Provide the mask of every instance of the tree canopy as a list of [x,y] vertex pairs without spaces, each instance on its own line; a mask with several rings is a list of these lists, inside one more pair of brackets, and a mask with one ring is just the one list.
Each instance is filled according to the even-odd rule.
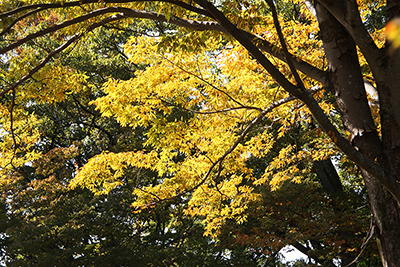
[[[384,266],[398,266],[400,262],[400,186],[398,182],[400,167],[400,102],[397,21],[393,20],[386,29],[389,44],[386,40],[385,25],[399,14],[400,4],[395,1],[307,0],[267,1],[151,1],[108,0],[56,1],[25,0],[21,1],[0,1],[1,108],[0,183],[3,193],[3,259],[12,263],[52,265],[55,261],[52,251],[59,251],[59,265],[98,265],[108,255],[115,265],[128,266],[138,256],[143,266],[165,265],[194,266],[207,257],[209,265],[257,266],[263,264],[276,264],[276,255],[285,245],[292,245],[307,255],[313,263],[325,266],[360,266],[381,261]],[[374,238],[378,241],[378,249],[370,240]],[[43,253],[34,252],[41,245]]]

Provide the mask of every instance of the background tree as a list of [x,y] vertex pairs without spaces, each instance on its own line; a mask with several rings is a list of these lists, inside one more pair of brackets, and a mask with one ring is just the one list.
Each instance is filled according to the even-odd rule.
[[[107,193],[120,185],[131,168],[146,168],[158,173],[164,180],[159,184],[139,184],[134,191],[136,198],[133,204],[139,212],[158,203],[185,196],[190,199],[184,213],[204,217],[205,233],[217,236],[228,219],[241,223],[247,222],[249,205],[263,198],[259,187],[278,189],[287,180],[302,182],[330,157],[337,155],[343,163],[349,159],[359,166],[367,191],[383,266],[400,266],[399,219],[400,187],[398,183],[399,153],[399,132],[398,52],[389,52],[381,33],[381,25],[398,15],[398,3],[394,1],[287,1],[275,6],[272,1],[226,1],[215,3],[199,0],[192,2],[169,2],[91,1],[33,4],[29,2],[19,7],[13,2],[1,3],[5,12],[1,14],[3,28],[0,53],[4,54],[3,90],[4,102],[2,107],[4,132],[2,173],[4,184],[14,181],[13,170],[42,157],[35,148],[39,133],[35,127],[41,117],[25,111],[33,97],[49,102],[63,98],[68,88],[79,88],[74,91],[83,94],[78,84],[84,84],[88,78],[79,72],[66,75],[66,69],[51,59],[75,42],[86,40],[95,28],[105,26],[119,29],[134,24],[148,34],[158,34],[159,38],[141,36],[128,39],[124,48],[131,62],[142,68],[132,80],[109,78],[102,88],[105,94],[92,101],[105,117],[114,117],[123,126],[135,129],[148,128],[143,149],[105,152],[92,157],[82,166],[71,184],[73,188],[80,185],[97,192]],[[52,39],[65,42],[40,58],[27,46],[46,41],[48,33],[53,33]],[[263,159],[274,153],[273,148],[281,141],[279,153],[269,160],[261,175],[255,175],[256,168],[247,164],[254,158]],[[291,134],[296,128],[312,137],[304,142],[285,143],[284,137]],[[320,174],[319,179],[328,191],[336,190],[339,183],[325,183],[333,175]],[[61,72],[68,78],[64,83],[54,83]],[[279,126],[277,135],[269,130],[274,124]],[[150,26],[143,23],[139,18],[151,19]],[[48,80],[45,88],[38,86],[43,79]],[[184,110],[189,116],[177,113],[176,109]],[[21,29],[28,33],[22,37],[18,36]],[[154,33],[145,30],[150,28],[158,28]],[[373,93],[368,101],[366,90]],[[344,248],[345,254],[354,248]],[[43,23],[40,16],[47,16]]]

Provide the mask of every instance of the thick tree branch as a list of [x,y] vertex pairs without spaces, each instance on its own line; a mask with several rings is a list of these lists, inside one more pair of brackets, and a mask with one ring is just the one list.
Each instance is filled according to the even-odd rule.
[[[169,20],[168,22],[175,25],[191,29],[198,30],[208,30],[222,32],[227,34],[231,34],[217,22],[213,21],[199,21],[187,20],[175,17]],[[238,30],[250,40],[252,40],[261,50],[270,54],[274,56],[283,61],[287,60],[281,49],[279,49],[271,43],[252,34],[242,30]],[[327,73],[313,66],[302,60],[297,59],[293,61],[294,66],[299,70],[310,77],[322,83],[322,84],[327,85]],[[167,21],[165,17],[162,13],[157,16],[151,12],[140,11],[134,10],[129,11],[131,12],[124,12],[125,15],[134,18],[146,18],[159,21]],[[290,55],[291,59],[295,56]]]
[[82,22],[94,17],[104,14],[109,13],[115,13],[115,11],[113,11],[108,8],[103,8],[105,9],[100,9],[81,16],[64,22],[47,28],[43,30],[30,34],[26,37],[22,38],[15,42],[1,49],[0,50],[0,54],[3,54],[11,50],[16,48],[25,43],[36,38],[43,36],[49,33],[55,32],[63,28]]
[[1,36],[9,32],[16,23],[17,25],[17,23],[25,18],[30,16],[34,14],[44,10],[45,9],[39,8],[35,10],[33,10],[25,14],[20,16],[14,20],[1,32],[0,31],[0,36]]
[[366,59],[372,71],[375,75],[379,73],[381,68],[382,60],[382,55],[383,51],[378,48],[362,22],[356,1],[334,0],[318,0],[318,2],[324,6],[347,30],[353,38],[356,43],[359,47]]
[[323,262],[319,259],[318,258],[313,256],[312,253],[310,253],[311,250],[297,241],[291,245],[294,247],[302,253],[306,255],[310,258],[314,260],[316,260],[314,261],[320,264],[323,264]]
[[[311,78],[317,80],[315,81],[321,82],[324,86],[328,85],[328,81],[329,77],[327,72],[317,68],[313,66],[299,58],[296,57],[290,53],[290,57],[294,59],[293,62],[295,68]],[[243,35],[245,35],[248,39],[253,41],[260,50],[265,52],[277,58],[282,61],[286,62],[285,56],[282,50],[271,43],[246,31],[241,31]]]
[[138,10],[131,9],[125,8],[116,8],[117,12],[122,12],[126,17],[135,18],[140,18],[149,19],[157,21],[166,22],[179,26],[187,28],[194,30],[198,30],[202,31],[204,30],[217,31],[225,33],[229,33],[215,21],[200,21],[178,18],[180,17],[172,17],[169,19],[166,18],[164,14],[155,12]]

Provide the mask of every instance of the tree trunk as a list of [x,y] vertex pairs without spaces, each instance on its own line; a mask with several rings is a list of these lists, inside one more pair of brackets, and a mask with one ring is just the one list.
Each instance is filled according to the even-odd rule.
[[[379,157],[380,164],[385,170],[399,181],[400,167],[400,94],[399,88],[400,84],[400,67],[399,52],[393,54],[385,53],[385,62],[380,73],[375,75],[379,96],[383,153]],[[383,265],[391,267],[400,266],[400,209],[399,205],[387,191],[372,177],[367,173],[363,173],[364,180],[368,191],[372,213],[375,218],[377,239]]]
[[[378,75],[377,84],[380,100],[382,132],[382,141],[380,140],[371,115],[364,87],[363,79],[359,65],[355,42],[346,29],[321,5],[317,3],[316,7],[318,19],[320,26],[320,32],[329,66],[330,78],[330,90],[335,96],[345,127],[351,134],[351,142],[359,151],[372,160],[377,161],[379,165],[395,178],[400,172],[400,153],[399,149],[400,135],[399,127],[400,123],[397,119],[400,115],[400,103],[397,99],[399,95],[398,90],[400,75],[399,61],[389,58],[383,62],[387,64]],[[369,197],[371,212],[374,218],[376,230],[376,235],[383,265],[389,267],[400,267],[400,207],[387,190],[374,178],[362,169],[362,173]]]
[[382,262],[384,267],[395,267],[400,266],[400,223],[399,208],[397,203],[385,189],[374,178],[370,177],[368,173],[363,172],[364,179],[368,192],[370,203],[371,211],[374,217],[375,225],[375,231]]
[[341,182],[336,170],[331,160],[329,158],[328,160],[316,161],[313,165],[313,170],[317,175],[319,179],[321,184],[326,192],[330,194],[334,194],[343,190]]

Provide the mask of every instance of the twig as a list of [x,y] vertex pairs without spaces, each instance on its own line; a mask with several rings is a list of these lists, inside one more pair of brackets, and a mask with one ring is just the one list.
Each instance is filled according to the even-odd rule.
[[222,110],[206,111],[199,111],[191,109],[186,108],[167,100],[163,99],[161,99],[161,101],[166,103],[167,104],[178,108],[182,110],[183,110],[197,114],[207,115],[212,114],[223,113],[227,112],[232,111],[243,109],[253,110],[262,111],[262,109],[260,108],[248,106],[235,107],[223,109]]
[[349,267],[350,266],[357,261],[360,256],[361,256],[367,246],[368,242],[370,241],[374,234],[375,225],[374,221],[374,217],[372,215],[370,223],[370,227],[367,233],[366,239],[365,239],[360,248],[361,249],[360,253],[356,256],[354,260],[345,266],[345,267]]
[[14,121],[13,117],[13,113],[15,104],[15,96],[16,92],[14,88],[12,91],[12,100],[9,112],[10,112],[10,130],[14,146],[14,154],[15,154],[18,147],[18,145],[16,141],[16,137],[15,135],[13,121]]

